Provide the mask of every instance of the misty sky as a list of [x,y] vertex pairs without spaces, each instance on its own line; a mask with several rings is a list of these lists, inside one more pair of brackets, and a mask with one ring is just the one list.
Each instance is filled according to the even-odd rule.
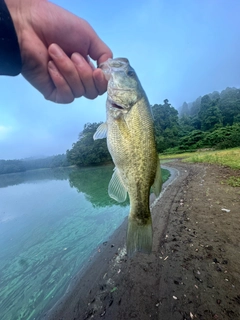
[[[107,0],[103,1],[84,0],[78,1],[56,0],[54,2],[88,21],[107,45],[111,48],[115,57],[127,57],[136,71],[151,104],[161,103],[166,97],[175,108],[179,108],[184,101],[191,102],[199,96],[216,90],[220,91],[228,87],[240,87],[240,21],[239,17],[240,7],[240,1],[236,0],[147,0],[129,1],[124,0],[116,2]],[[88,100],[82,97],[67,105],[60,105],[48,101],[21,76],[15,77],[0,76],[0,159],[18,159],[33,156],[44,156],[63,153],[77,141],[78,135],[86,122],[97,122],[105,120],[105,106],[106,94],[94,100]]]

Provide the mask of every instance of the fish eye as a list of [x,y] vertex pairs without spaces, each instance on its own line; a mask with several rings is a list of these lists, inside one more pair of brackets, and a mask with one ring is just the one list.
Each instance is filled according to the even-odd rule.
[[130,69],[127,73],[128,76],[133,77],[135,74],[135,72],[131,70]]

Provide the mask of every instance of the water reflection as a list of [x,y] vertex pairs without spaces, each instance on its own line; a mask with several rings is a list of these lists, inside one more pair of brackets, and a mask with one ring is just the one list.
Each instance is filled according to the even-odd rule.
[[10,174],[6,174],[0,175],[0,188],[4,188],[10,186],[18,185],[24,183],[28,183],[46,180],[67,180],[69,176],[69,173],[74,169],[70,168],[56,168],[54,169],[44,169],[34,170],[23,172]]
[[111,165],[106,166],[86,168],[79,170],[76,169],[71,171],[69,175],[69,180],[70,186],[76,188],[78,192],[83,193],[88,201],[92,203],[93,207],[104,207],[108,206],[119,205],[124,207],[129,205],[129,199],[122,203],[118,203],[109,197],[108,192],[108,185],[111,179],[113,172],[113,166]]
[[97,246],[106,240],[122,222],[130,210],[125,203],[123,208],[108,196],[107,189],[112,173],[113,166],[78,169],[46,169],[14,174],[0,175],[0,182],[0,308],[0,320],[35,319],[41,319],[44,313],[63,295],[71,280],[89,258],[92,252],[96,250]]

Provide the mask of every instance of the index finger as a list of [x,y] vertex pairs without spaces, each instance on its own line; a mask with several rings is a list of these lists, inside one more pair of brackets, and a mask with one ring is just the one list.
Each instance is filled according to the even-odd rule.
[[92,39],[89,50],[89,55],[93,60],[97,61],[97,65],[98,65],[104,62],[109,58],[113,58],[113,54],[109,47],[98,37],[96,33],[95,33]]

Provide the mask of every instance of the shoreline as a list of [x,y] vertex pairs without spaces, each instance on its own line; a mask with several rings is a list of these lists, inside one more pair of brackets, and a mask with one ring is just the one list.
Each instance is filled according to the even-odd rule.
[[[79,288],[86,292],[91,291],[92,286],[91,282],[96,282],[98,277],[98,273],[108,268],[108,262],[116,253],[116,248],[120,246],[124,247],[125,242],[125,238],[127,230],[127,221],[128,223],[127,216],[122,223],[113,233],[108,240],[102,243],[97,247],[95,249],[92,254],[88,260],[83,266],[81,270],[74,276],[69,285],[65,293],[54,306],[43,315],[40,315],[40,319],[58,319],[58,315],[62,308],[66,303],[70,307],[69,301],[75,300],[75,292],[79,291]],[[93,276],[94,280],[91,280]],[[85,305],[84,301],[83,303],[84,307]]]
[[153,227],[153,244],[152,253],[148,255],[137,253],[130,259],[126,257],[125,243],[127,220],[119,227],[101,252],[91,264],[81,279],[77,280],[75,286],[72,290],[51,313],[45,314],[44,320],[86,320],[90,319],[101,320],[151,319],[192,320],[223,320],[240,319],[240,283],[239,260],[240,245],[239,240],[240,227],[239,223],[240,193],[240,187],[229,186],[225,181],[232,176],[240,176],[240,171],[236,172],[230,168],[206,164],[191,164],[175,161],[167,165],[178,170],[178,178],[172,181],[169,186],[165,188],[163,194],[155,201],[152,209]]
[[[101,282],[103,276],[107,274],[106,271],[119,264],[121,259],[127,260],[126,249],[126,238],[128,221],[128,217],[126,217],[123,222],[113,233],[109,238],[109,239],[96,248],[88,261],[84,265],[77,275],[72,279],[65,293],[53,307],[42,315],[40,315],[41,319],[47,320],[65,319],[67,320],[70,315],[66,315],[66,319],[60,315],[64,312],[66,304],[70,309],[74,308],[76,301],[76,292],[81,291],[81,296],[86,296],[92,289],[98,281]],[[156,199],[155,195],[151,193],[150,202],[151,212],[154,207],[170,185],[179,177],[179,171],[176,169],[164,164],[160,168],[166,169],[170,172],[170,176],[168,180],[163,183],[161,195]],[[79,297],[78,307],[83,308],[86,306],[87,302],[83,297]],[[141,252],[136,254],[141,255]],[[99,269],[98,266],[102,266]],[[88,318],[86,314],[86,319]]]

